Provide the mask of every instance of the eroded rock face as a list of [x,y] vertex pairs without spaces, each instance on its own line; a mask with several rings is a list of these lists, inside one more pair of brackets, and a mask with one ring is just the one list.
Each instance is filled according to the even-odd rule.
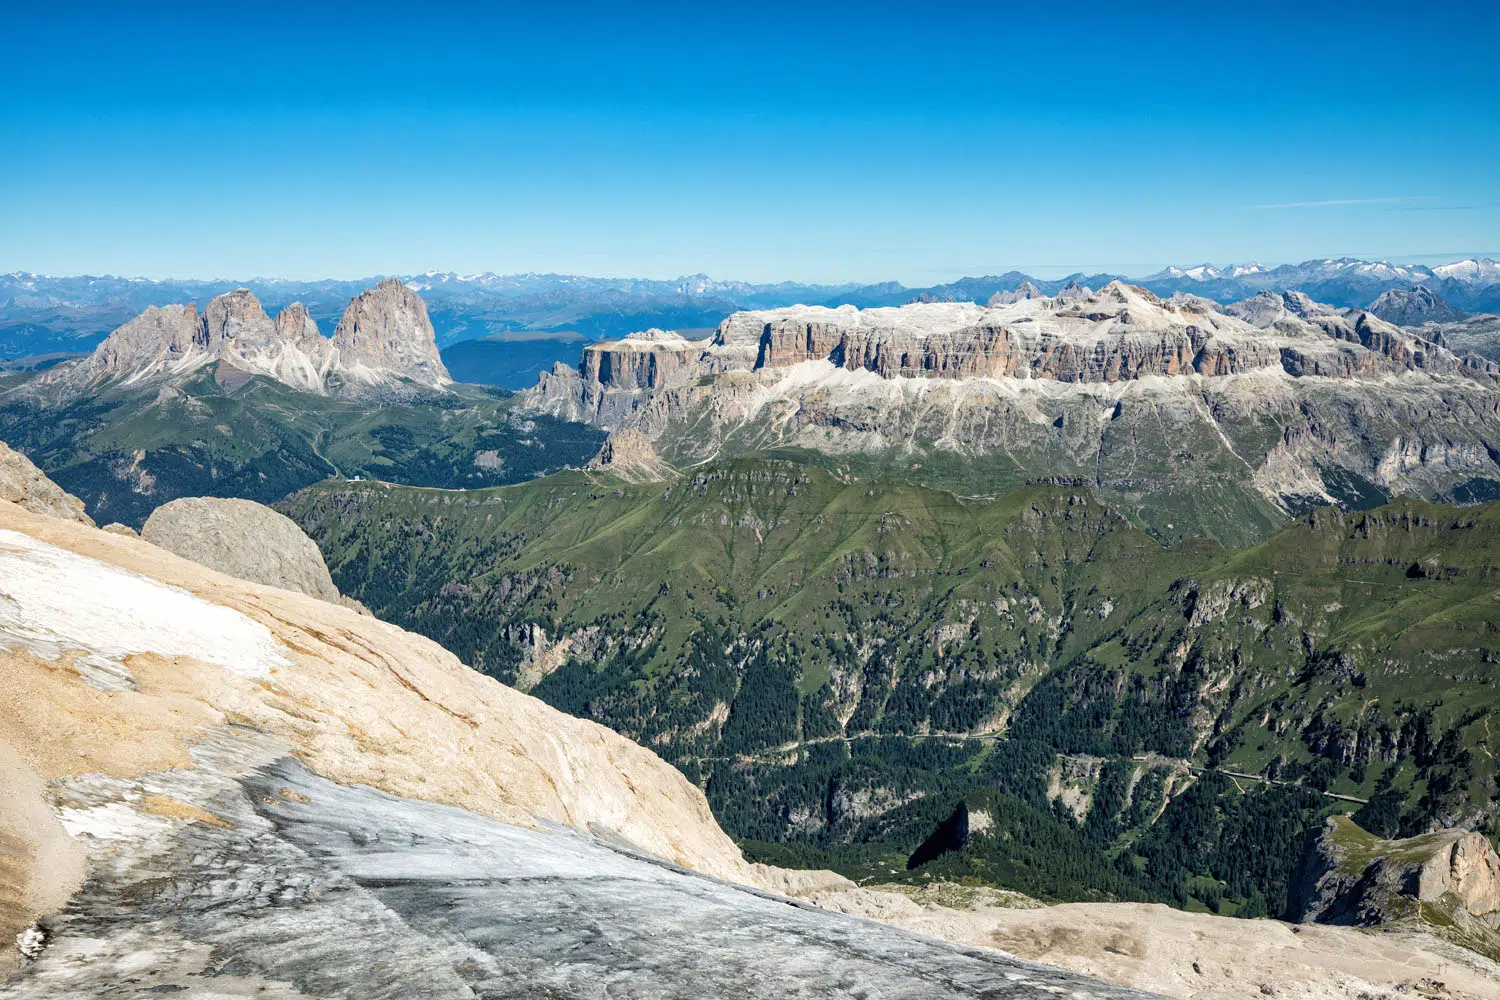
[[1466,318],[1468,314],[1454,307],[1426,286],[1417,286],[1411,289],[1391,289],[1384,292],[1370,305],[1369,311],[1383,320],[1402,326],[1420,326],[1430,323],[1442,323],[1457,322]]
[[1365,832],[1346,817],[1330,817],[1322,835],[1310,846],[1299,870],[1291,900],[1292,916],[1300,920],[1368,926],[1406,921],[1447,924],[1493,932],[1500,927],[1500,858],[1483,834],[1459,829],[1444,830],[1403,840],[1386,841]]
[[671,477],[673,470],[657,454],[649,439],[641,431],[631,428],[624,428],[610,435],[595,458],[589,464],[589,468],[604,471],[630,482],[660,481]]
[[1445,847],[1440,848],[1422,868],[1418,878],[1418,898],[1427,902],[1438,902],[1450,896],[1472,916],[1487,917],[1500,911],[1500,861],[1488,839],[1479,833],[1467,832]]
[[17,504],[33,512],[93,526],[95,522],[86,514],[84,502],[65,491],[53,482],[24,455],[12,449],[5,442],[0,442],[0,500]]
[[216,362],[221,371],[266,376],[299,390],[320,393],[335,391],[352,392],[403,385],[438,390],[452,382],[438,355],[434,333],[420,296],[392,278],[354,298],[331,339],[323,337],[302,303],[291,303],[272,320],[251,291],[242,288],[213,298],[200,315],[194,305],[153,307],[115,331],[79,365],[60,366],[37,381],[39,386],[58,390],[65,396],[82,394],[108,383],[180,379]]
[[148,374],[161,369],[175,370],[194,361],[200,344],[201,319],[194,304],[148,308],[139,316],[117,329],[97,347],[86,365],[91,375],[127,378],[139,372]]
[[289,517],[251,500],[201,497],[177,499],[157,508],[143,525],[141,538],[180,556],[239,579],[292,590],[337,603],[341,599],[317,545]]
[[439,355],[432,326],[422,298],[396,278],[383,280],[351,301],[335,330],[332,341],[338,353],[339,372],[345,379],[371,384],[389,380],[396,373],[424,385],[443,386],[453,381]]

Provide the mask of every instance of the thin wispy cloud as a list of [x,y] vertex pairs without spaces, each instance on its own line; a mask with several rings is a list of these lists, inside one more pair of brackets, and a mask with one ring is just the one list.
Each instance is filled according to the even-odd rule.
[[1394,207],[1389,211],[1475,211],[1500,207],[1500,200],[1468,204],[1450,205],[1418,205]]
[[1394,204],[1424,200],[1429,196],[1406,196],[1402,197],[1388,197],[1320,200],[1252,205],[1246,207],[1250,209],[1263,210],[1295,209],[1376,204]]

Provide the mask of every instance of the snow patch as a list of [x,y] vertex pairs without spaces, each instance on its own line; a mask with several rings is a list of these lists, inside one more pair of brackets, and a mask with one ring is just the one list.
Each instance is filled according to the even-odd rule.
[[0,529],[0,648],[23,648],[53,660],[67,651],[85,653],[80,662],[106,676],[105,662],[129,677],[121,661],[128,655],[151,652],[165,657],[186,656],[222,667],[245,678],[265,678],[272,668],[290,663],[269,630],[238,611],[209,603],[188,592],[72,552],[12,530]]

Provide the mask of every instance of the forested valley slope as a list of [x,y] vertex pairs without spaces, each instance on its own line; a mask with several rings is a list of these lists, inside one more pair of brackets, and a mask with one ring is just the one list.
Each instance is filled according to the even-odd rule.
[[675,481],[629,483],[599,472],[566,472],[527,484],[455,494],[370,483],[321,483],[281,505],[319,544],[340,587],[388,620],[438,640],[476,668],[651,746],[704,788],[722,824],[755,854],[774,861],[833,867],[855,877],[972,879],[1053,899],[1157,899],[1246,915],[1283,913],[1304,842],[1330,812],[1349,813],[1369,832],[1391,838],[1459,825],[1495,833],[1496,773],[1489,746],[1500,638],[1495,610],[1500,569],[1500,505],[1442,506],[1406,499],[1359,513],[1320,507],[1259,545],[1228,550],[1202,538],[1167,547],[1081,490],[1037,485],[978,502],[897,479],[853,479],[783,460],[744,458],[708,464]]

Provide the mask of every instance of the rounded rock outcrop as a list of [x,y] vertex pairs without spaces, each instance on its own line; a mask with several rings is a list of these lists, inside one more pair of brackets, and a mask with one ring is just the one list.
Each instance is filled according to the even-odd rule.
[[182,557],[240,579],[299,592],[338,604],[342,600],[317,545],[289,518],[262,504],[242,499],[199,497],[177,499],[155,509],[141,530],[142,539]]

